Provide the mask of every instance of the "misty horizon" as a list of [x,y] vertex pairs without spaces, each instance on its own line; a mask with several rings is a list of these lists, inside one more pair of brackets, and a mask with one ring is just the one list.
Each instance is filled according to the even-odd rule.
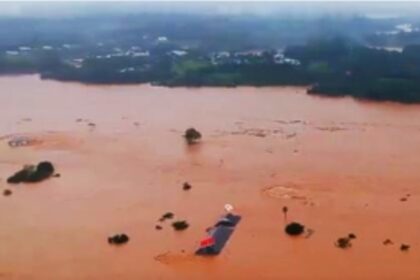
[[355,2],[347,1],[325,2],[313,1],[315,2],[214,2],[208,1],[186,2],[178,1],[160,2],[137,2],[45,2],[0,2],[0,17],[53,18],[111,15],[129,15],[145,13],[168,14],[237,15],[275,16],[292,17],[311,17],[334,16],[362,16],[374,18],[384,18],[407,17],[417,16],[420,9],[420,3],[414,2]]

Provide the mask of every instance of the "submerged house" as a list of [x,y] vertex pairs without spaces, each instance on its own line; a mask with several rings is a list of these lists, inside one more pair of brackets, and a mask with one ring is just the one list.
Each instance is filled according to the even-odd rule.
[[218,255],[223,249],[236,228],[237,224],[241,221],[241,216],[232,214],[229,213],[220,219],[212,228],[208,230],[208,236],[200,242],[200,248],[196,252],[197,255]]

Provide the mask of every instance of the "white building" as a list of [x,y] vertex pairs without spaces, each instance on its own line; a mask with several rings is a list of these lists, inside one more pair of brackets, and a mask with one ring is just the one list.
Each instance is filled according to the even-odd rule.
[[168,38],[164,36],[160,36],[157,38],[157,42],[164,43],[162,42],[167,42],[168,40]]
[[184,56],[188,54],[188,52],[183,50],[172,50],[171,53],[172,54],[176,56]]

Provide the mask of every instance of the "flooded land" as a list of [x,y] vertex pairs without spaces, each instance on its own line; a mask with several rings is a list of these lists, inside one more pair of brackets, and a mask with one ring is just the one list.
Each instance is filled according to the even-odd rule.
[[[420,204],[420,106],[357,101],[350,98],[326,98],[308,95],[304,87],[169,88],[146,85],[96,86],[40,80],[37,76],[0,77],[0,191],[11,190],[11,195],[0,196],[0,279],[50,280],[63,279],[321,279],[420,279],[420,224],[418,217]],[[206,231],[222,214],[227,203],[243,217],[222,253],[214,258],[193,255]],[[60,176],[40,183],[9,185],[6,179],[25,164],[34,164],[44,160],[52,161]],[[312,230],[311,236],[289,237],[283,231],[288,221],[298,221]],[[189,228],[181,232],[174,231],[170,221],[158,222],[165,212],[173,212],[176,219],[189,221]],[[204,135],[200,144],[188,146],[182,136],[188,127],[195,127]],[[131,240],[122,246],[111,246],[106,239],[115,233],[126,233]],[[336,239],[351,233],[356,236],[349,249],[335,247]],[[10,140],[26,139],[23,146],[10,146]],[[286,222],[282,210],[285,205],[289,209]],[[189,182],[191,190],[183,190],[183,182]],[[411,247],[401,252],[402,243]]]

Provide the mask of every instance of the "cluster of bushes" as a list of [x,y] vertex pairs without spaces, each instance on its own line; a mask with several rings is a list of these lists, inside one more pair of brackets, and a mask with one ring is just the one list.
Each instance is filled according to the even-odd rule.
[[42,181],[54,175],[54,166],[49,161],[44,161],[35,166],[36,165],[29,165],[25,166],[20,170],[8,178],[7,181],[10,184],[18,184],[23,182],[26,183],[34,183]]
[[392,52],[364,47],[343,39],[326,40],[309,42],[306,46],[291,47],[286,50],[286,54],[302,61],[302,67],[306,69],[307,74],[313,85],[308,92],[312,94],[318,94],[332,96],[342,96],[347,95],[364,99],[394,101],[408,103],[420,102],[420,46],[407,46],[402,53]]

